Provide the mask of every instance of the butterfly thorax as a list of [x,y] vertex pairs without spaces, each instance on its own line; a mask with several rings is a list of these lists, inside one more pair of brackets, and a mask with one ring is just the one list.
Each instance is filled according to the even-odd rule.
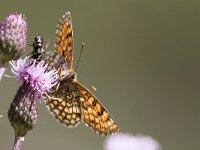
[[66,83],[74,83],[72,82],[77,81],[77,74],[74,70],[70,69],[66,71],[68,72],[66,73],[63,75],[62,74],[61,81],[62,81]]

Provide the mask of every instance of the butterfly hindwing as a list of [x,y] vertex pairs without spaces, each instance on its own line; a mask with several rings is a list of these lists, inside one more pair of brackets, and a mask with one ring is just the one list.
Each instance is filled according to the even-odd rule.
[[62,81],[64,82],[61,82],[59,87],[55,92],[49,93],[50,97],[51,98],[46,99],[46,104],[49,109],[54,115],[56,119],[57,119],[62,123],[69,127],[73,127],[77,125],[80,122],[81,118],[80,104],[79,97],[79,93],[73,85],[70,86],[70,83],[63,83],[66,81]]
[[75,82],[73,83],[78,90],[80,95],[80,104],[82,119],[84,123],[90,127],[95,131],[100,134],[101,134],[105,135],[114,133],[118,131],[118,127],[116,123],[113,119],[111,115],[109,113],[96,97],[87,89],[84,86],[77,82]]

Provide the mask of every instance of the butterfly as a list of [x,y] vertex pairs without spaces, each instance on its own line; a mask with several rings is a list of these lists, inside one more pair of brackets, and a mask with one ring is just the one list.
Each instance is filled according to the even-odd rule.
[[59,86],[52,92],[48,93],[49,97],[45,101],[46,105],[55,117],[61,123],[69,127],[74,127],[78,125],[81,120],[88,126],[96,132],[103,135],[112,134],[118,132],[118,127],[116,123],[112,117],[106,109],[94,95],[85,87],[77,81],[77,74],[73,68],[73,37],[72,22],[72,18],[70,12],[66,12],[62,17],[59,22],[57,26],[55,46],[55,51],[50,53],[46,56],[45,60],[48,65],[47,70],[60,69],[60,77]]

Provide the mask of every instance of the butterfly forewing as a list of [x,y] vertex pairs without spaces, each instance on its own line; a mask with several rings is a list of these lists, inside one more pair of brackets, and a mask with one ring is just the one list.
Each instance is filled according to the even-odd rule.
[[58,53],[64,56],[67,62],[67,65],[68,69],[72,69],[73,57],[73,37],[72,22],[72,18],[70,12],[66,12],[62,17],[60,20],[58,25],[57,26],[56,36],[55,49]]
[[48,52],[46,52],[44,59],[44,60],[47,65],[47,69],[45,70],[50,71],[56,69],[56,70],[60,70],[61,73],[62,71],[62,75],[67,69],[67,65],[66,61],[63,56],[56,52],[52,51]]
[[96,97],[87,89],[84,86],[77,82],[73,82],[74,86],[78,89],[80,96],[80,106],[82,114],[82,120],[90,127],[95,131],[98,133],[105,135],[110,134],[112,134],[118,131],[118,127],[116,123],[109,113]]

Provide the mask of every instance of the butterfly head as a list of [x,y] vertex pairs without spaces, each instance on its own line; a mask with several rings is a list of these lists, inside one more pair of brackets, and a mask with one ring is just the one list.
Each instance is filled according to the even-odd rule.
[[66,80],[68,82],[72,82],[77,81],[77,74],[74,70],[70,69],[69,70],[63,71],[62,72],[60,76],[61,76],[60,79],[61,81]]

